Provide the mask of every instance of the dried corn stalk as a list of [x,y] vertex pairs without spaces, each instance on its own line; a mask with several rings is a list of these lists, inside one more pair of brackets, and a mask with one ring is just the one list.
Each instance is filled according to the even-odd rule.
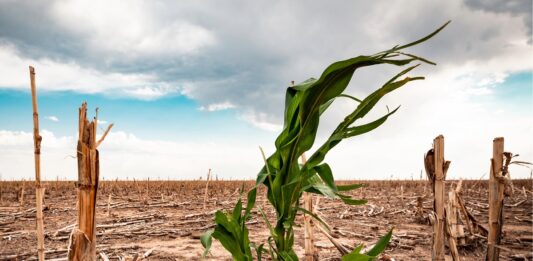
[[491,165],[489,183],[489,231],[487,240],[488,242],[486,260],[491,261],[499,260],[499,250],[498,246],[500,243],[502,235],[503,220],[503,206],[504,196],[512,194],[512,185],[510,181],[510,176],[508,168],[512,158],[512,153],[504,152],[504,137],[498,137],[493,140],[493,156],[491,160]]
[[459,206],[457,198],[459,197],[458,193],[461,189],[462,183],[462,179],[458,184],[456,188],[449,191],[448,196],[448,202],[446,206],[445,212],[446,222],[446,228],[448,239],[448,245],[454,261],[460,260],[460,258],[457,247],[458,244],[464,242],[464,228],[462,224],[459,224]]
[[79,110],[79,130],[77,150],[78,170],[78,180],[77,184],[78,200],[78,216],[77,227],[72,232],[69,244],[68,260],[96,260],[96,250],[95,215],[96,203],[99,175],[99,153],[97,149],[113,125],[114,124],[110,124],[100,140],[96,140],[98,110],[96,110],[96,115],[92,121],[87,121],[87,104],[83,103]]
[[445,177],[451,161],[444,161],[444,137],[440,135],[434,139],[433,149],[429,150],[424,159],[424,164],[428,178],[431,183],[434,197],[434,210],[435,216],[432,251],[432,260],[444,260],[444,249],[445,227],[444,193],[445,189],[444,184]]
[[[40,178],[40,152],[41,142],[42,138],[39,133],[38,111],[37,96],[36,92],[35,75],[35,69],[31,66],[29,67],[30,75],[30,79],[32,98],[33,115],[34,131],[34,144],[35,166],[35,170],[36,178],[35,182],[36,196],[36,224],[37,242],[38,256],[40,261],[43,261],[45,258],[44,247],[44,235],[43,212],[42,210],[43,206],[44,189],[41,185]],[[22,207],[23,202],[24,192],[24,182],[23,185],[20,202]]]

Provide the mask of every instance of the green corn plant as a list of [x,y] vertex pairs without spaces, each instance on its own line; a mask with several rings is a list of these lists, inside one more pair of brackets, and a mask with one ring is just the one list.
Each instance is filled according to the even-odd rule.
[[[403,67],[416,61],[436,65],[430,61],[402,50],[428,40],[442,30],[449,22],[432,33],[414,42],[371,55],[364,55],[333,63],[325,69],[320,78],[312,78],[294,86],[288,87],[286,93],[283,129],[275,141],[276,150],[268,159],[263,156],[265,164],[258,174],[255,187],[248,193],[248,202],[243,214],[241,199],[238,201],[232,213],[216,212],[215,217],[216,228],[205,235],[202,240],[207,252],[210,246],[211,236],[218,240],[232,255],[235,260],[252,260],[252,249],[256,246],[250,243],[245,223],[250,217],[250,211],[254,206],[257,187],[264,185],[267,190],[267,199],[276,211],[276,224],[271,224],[260,209],[270,231],[268,247],[271,258],[275,260],[299,260],[293,249],[295,219],[299,211],[306,213],[321,221],[317,216],[299,207],[302,194],[308,192],[342,200],[345,204],[354,205],[366,204],[366,200],[353,198],[345,193],[363,186],[359,184],[336,186],[330,165],[323,162],[327,153],[344,139],[370,132],[384,123],[388,117],[398,111],[398,107],[379,118],[366,124],[356,125],[355,122],[367,115],[385,95],[412,81],[425,79],[422,77],[403,77],[420,64],[412,65],[401,71],[372,93],[362,100],[344,93],[353,75],[357,69],[380,64],[386,64]],[[311,156],[305,164],[299,165],[298,158],[313,147],[321,116],[337,98],[348,98],[359,104],[344,118],[328,138]],[[355,260],[371,260],[383,250],[389,241],[392,230],[367,253],[360,253],[362,246],[342,258],[344,261]],[[257,259],[261,259],[261,254],[266,251],[261,244],[256,250]]]
[[249,233],[245,223],[250,217],[251,211],[255,203],[257,189],[253,188],[247,195],[247,205],[242,216],[242,200],[239,199],[232,213],[228,215],[218,210],[215,214],[215,222],[217,225],[214,230],[209,231],[201,236],[201,243],[205,248],[204,257],[207,253],[212,244],[212,237],[220,241],[224,248],[230,252],[235,260],[242,260],[244,261],[253,260],[248,233]]

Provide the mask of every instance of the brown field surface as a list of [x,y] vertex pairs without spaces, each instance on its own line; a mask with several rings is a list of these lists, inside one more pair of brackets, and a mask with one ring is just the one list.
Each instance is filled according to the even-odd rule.
[[[253,185],[253,181],[213,181],[209,182],[208,199],[204,210],[205,181],[192,181],[101,181],[99,185],[97,208],[97,250],[106,254],[110,260],[141,260],[146,253],[149,260],[200,260],[203,249],[198,238],[201,233],[213,227],[213,211],[232,209],[239,195],[239,188],[244,184],[247,189]],[[417,197],[422,197],[424,209],[428,210],[432,208],[431,190],[426,181],[355,181],[369,186],[351,192],[355,196],[368,199],[368,204],[360,206],[348,206],[339,201],[323,198],[314,197],[319,213],[333,229],[332,233],[339,242],[351,247],[361,243],[371,245],[391,227],[395,227],[393,239],[383,254],[396,260],[430,260],[432,227],[415,216]],[[0,260],[36,260],[35,211],[35,196],[32,182],[4,181],[0,183]],[[505,214],[504,234],[500,252],[501,260],[532,260],[533,239],[532,180],[514,180],[515,194],[505,201]],[[76,221],[76,190],[74,182],[53,181],[44,183],[46,187],[44,218],[47,259],[65,259],[69,236]],[[465,181],[461,195],[468,210],[484,225],[488,223],[488,194],[486,181]],[[467,234],[465,245],[458,248],[463,260],[483,260],[487,241],[481,236]],[[337,250],[324,235],[315,230],[316,236],[315,244],[319,252],[320,260],[340,260]],[[256,210],[249,224],[251,241],[261,243],[266,242],[268,232],[260,214]],[[303,257],[303,218],[299,216],[297,220],[295,249]],[[232,260],[219,243],[215,242],[208,260]],[[275,215],[266,200],[264,191],[259,191],[256,206],[264,208],[272,223]],[[446,181],[447,191],[451,186],[457,181]],[[21,191],[25,194],[21,205]]]

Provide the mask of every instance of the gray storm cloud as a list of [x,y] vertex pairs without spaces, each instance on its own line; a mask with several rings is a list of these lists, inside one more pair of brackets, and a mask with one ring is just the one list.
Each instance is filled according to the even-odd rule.
[[[124,91],[123,95],[142,94],[149,90],[161,97],[170,90],[184,94],[205,106],[227,102],[235,105],[245,118],[262,120],[272,124],[280,124],[284,90],[291,80],[302,81],[310,77],[317,77],[330,62],[362,54],[371,54],[394,45],[408,42],[430,32],[448,20],[453,20],[452,24],[440,35],[420,47],[413,48],[413,52],[437,61],[440,67],[420,68],[419,74],[439,73],[440,68],[459,66],[469,63],[485,63],[511,51],[519,41],[531,41],[531,1],[512,1],[508,2],[468,0],[442,2],[410,1],[407,9],[404,1],[365,2],[334,1],[326,4],[320,1],[309,1],[297,3],[264,1],[258,2],[237,1],[207,4],[201,1],[189,2],[165,2],[135,1],[127,4],[100,2],[87,4],[82,1],[35,2],[31,1],[0,1],[0,45],[16,46],[17,55],[33,60],[47,59],[60,63],[70,63],[105,74],[143,75],[147,79],[142,88]],[[367,93],[394,73],[395,68],[385,68],[356,75],[350,90],[359,93]],[[121,86],[97,91],[119,93]]]

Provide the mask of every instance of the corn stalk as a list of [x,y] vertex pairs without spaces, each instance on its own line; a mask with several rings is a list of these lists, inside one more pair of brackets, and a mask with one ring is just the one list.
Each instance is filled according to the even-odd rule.
[[[362,187],[359,183],[337,187],[329,164],[323,162],[327,153],[344,139],[363,134],[373,130],[383,124],[389,116],[395,113],[399,107],[387,113],[381,117],[367,124],[355,125],[356,121],[362,118],[387,94],[414,80],[421,80],[425,77],[402,77],[418,66],[418,64],[409,67],[400,72],[363,100],[344,94],[344,92],[356,70],[365,67],[382,64],[404,66],[417,61],[435,65],[434,63],[420,57],[403,52],[404,49],[428,40],[444,28],[448,22],[434,32],[414,42],[371,55],[364,55],[331,64],[318,79],[312,78],[294,86],[288,87],[286,93],[284,119],[284,128],[275,141],[276,151],[265,160],[265,164],[258,175],[255,187],[248,194],[249,201],[245,213],[241,216],[242,206],[240,199],[232,214],[225,214],[219,211],[215,216],[216,228],[205,235],[202,242],[208,251],[211,236],[220,241],[225,248],[230,252],[235,260],[252,260],[252,253],[245,222],[249,216],[255,197],[257,187],[264,185],[267,189],[267,199],[276,211],[276,223],[271,225],[263,214],[270,231],[268,243],[270,256],[275,260],[299,260],[293,249],[295,219],[299,210],[321,221],[316,215],[299,207],[302,194],[308,192],[342,200],[345,204],[354,205],[366,204],[366,200],[352,198],[344,192]],[[305,164],[300,165],[297,160],[303,153],[308,151],[314,144],[321,115],[337,98],[348,98],[359,104],[355,109],[345,117],[325,142],[316,150]],[[366,255],[358,252],[362,249],[355,249],[346,260],[365,260]],[[380,247],[369,255],[367,260],[376,256],[384,247]],[[256,250],[259,259],[264,250],[261,244]]]
[[[40,261],[44,261],[45,259],[44,235],[43,206],[43,200],[45,188],[41,187],[40,170],[40,151],[42,138],[39,133],[38,108],[36,88],[35,77],[35,72],[34,67],[30,66],[29,68],[30,72],[30,79],[32,99],[33,116],[34,130],[34,148],[35,172],[36,178],[35,182],[36,196],[36,227],[37,241],[38,257]],[[22,189],[21,200],[21,206],[22,206],[24,194],[24,185]]]
[[77,151],[78,173],[77,191],[78,195],[78,214],[77,227],[73,230],[69,241],[68,260],[96,260],[96,225],[95,220],[96,202],[99,178],[99,152],[97,149],[114,124],[110,124],[100,139],[96,138],[97,131],[98,115],[98,108],[96,111],[96,115],[92,121],[87,120],[87,103],[83,103],[79,110],[79,127]]

